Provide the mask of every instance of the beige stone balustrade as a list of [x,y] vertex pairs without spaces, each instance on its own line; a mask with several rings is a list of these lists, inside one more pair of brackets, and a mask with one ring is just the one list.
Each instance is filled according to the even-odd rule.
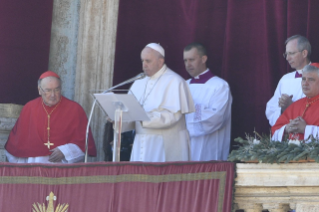
[[13,127],[17,119],[18,118],[23,106],[22,105],[10,104],[0,104],[0,162],[5,162],[6,160],[4,146],[7,140],[11,130]]
[[319,212],[319,163],[305,163],[271,164],[266,164],[258,163],[254,164],[250,163],[238,163],[236,166],[237,177],[235,180],[235,190],[234,197],[235,209],[241,209],[247,212],[260,212],[267,209],[270,212],[286,212],[293,209],[297,212]]

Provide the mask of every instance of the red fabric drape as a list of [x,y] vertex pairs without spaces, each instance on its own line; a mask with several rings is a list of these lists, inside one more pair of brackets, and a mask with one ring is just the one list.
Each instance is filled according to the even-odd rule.
[[53,0],[34,0],[30,1],[12,0],[1,0],[0,3],[0,103],[9,103],[24,104],[38,96],[37,85],[37,81],[41,73],[48,70],[51,28],[53,4]]
[[98,163],[62,165],[26,164],[22,165],[16,164],[0,163],[0,211],[12,212],[21,211],[30,211],[34,208],[33,204],[43,204],[47,209],[49,202],[45,199],[52,192],[56,198],[53,202],[53,208],[57,208],[59,204],[69,204],[68,211],[83,212],[95,211],[112,212],[180,212],[230,212],[232,201],[232,187],[234,176],[234,163],[226,162],[176,162],[174,163]]
[[314,62],[319,62],[319,29],[316,23],[319,17],[319,1],[315,0],[258,0],[177,0],[158,0],[146,1],[134,0],[126,1],[120,0],[116,47],[114,77],[114,85],[141,72],[140,52],[145,45],[150,42],[160,43],[166,49],[166,63],[170,68],[186,78],[188,78],[183,62],[183,49],[185,45],[195,41],[205,44],[208,50],[208,67],[217,75],[225,79],[230,85],[233,97],[232,130],[232,137],[245,136],[245,132],[252,133],[255,127],[257,132],[270,134],[270,127],[265,116],[265,109],[267,101],[271,98],[281,76],[291,70],[282,54],[285,50],[285,43],[286,38],[295,34],[300,34],[308,37],[312,45],[313,53],[310,59]]

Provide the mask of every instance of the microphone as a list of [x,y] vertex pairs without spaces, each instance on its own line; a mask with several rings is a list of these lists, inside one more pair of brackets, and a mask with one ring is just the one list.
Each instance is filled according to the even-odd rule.
[[106,93],[111,91],[118,87],[122,86],[126,84],[128,84],[137,80],[140,79],[144,78],[147,75],[143,72],[139,74],[134,77],[127,80],[123,82],[108,89],[102,92],[102,93]]
[[[88,151],[88,144],[89,128],[93,113],[95,105],[97,100],[95,99],[92,105],[91,111],[88,120],[88,122],[86,130],[85,148],[85,158],[84,162],[87,163]],[[103,92],[101,93],[103,94],[111,91],[118,87],[122,86],[126,84],[128,84],[139,79],[141,79],[145,77],[147,75],[143,72],[134,77],[127,80],[106,90]]]

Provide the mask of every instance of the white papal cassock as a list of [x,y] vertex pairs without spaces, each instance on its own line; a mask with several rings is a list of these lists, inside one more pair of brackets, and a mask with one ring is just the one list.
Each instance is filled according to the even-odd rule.
[[195,105],[195,112],[186,115],[187,127],[191,137],[191,160],[199,161],[218,160],[227,160],[230,146],[231,122],[231,110],[232,98],[228,83],[224,80],[216,76],[213,76],[208,70],[202,74],[204,78],[208,77],[208,81],[206,81],[195,83],[190,83],[192,79],[186,80],[190,88]]
[[267,102],[266,109],[266,116],[269,121],[269,123],[272,127],[274,125],[281,114],[281,108],[278,103],[280,98],[282,94],[293,95],[292,100],[294,102],[306,96],[302,93],[301,82],[302,78],[300,77],[295,77],[299,74],[302,75],[302,70],[298,70],[290,73],[285,74],[280,80],[278,84],[273,97]]
[[143,107],[150,119],[150,121],[127,123],[123,123],[123,127],[124,131],[130,129],[135,129],[136,133],[131,155],[131,161],[163,162],[168,161],[185,161],[189,160],[189,135],[186,127],[185,118],[185,114],[194,111],[194,106],[190,91],[184,79],[164,65],[157,73],[150,77],[146,77],[140,80],[135,81],[129,91],[134,94],[137,99]]

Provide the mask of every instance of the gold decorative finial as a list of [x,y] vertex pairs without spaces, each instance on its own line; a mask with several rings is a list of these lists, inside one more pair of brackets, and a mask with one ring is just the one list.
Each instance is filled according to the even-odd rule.
[[36,204],[35,202],[33,205],[32,212],[67,212],[69,205],[64,203],[65,204],[60,205],[59,203],[55,210],[54,207],[54,202],[52,201],[56,201],[57,198],[56,197],[53,192],[50,192],[49,196],[46,197],[47,202],[48,200],[48,205],[46,209],[44,202],[42,205],[39,203]]

